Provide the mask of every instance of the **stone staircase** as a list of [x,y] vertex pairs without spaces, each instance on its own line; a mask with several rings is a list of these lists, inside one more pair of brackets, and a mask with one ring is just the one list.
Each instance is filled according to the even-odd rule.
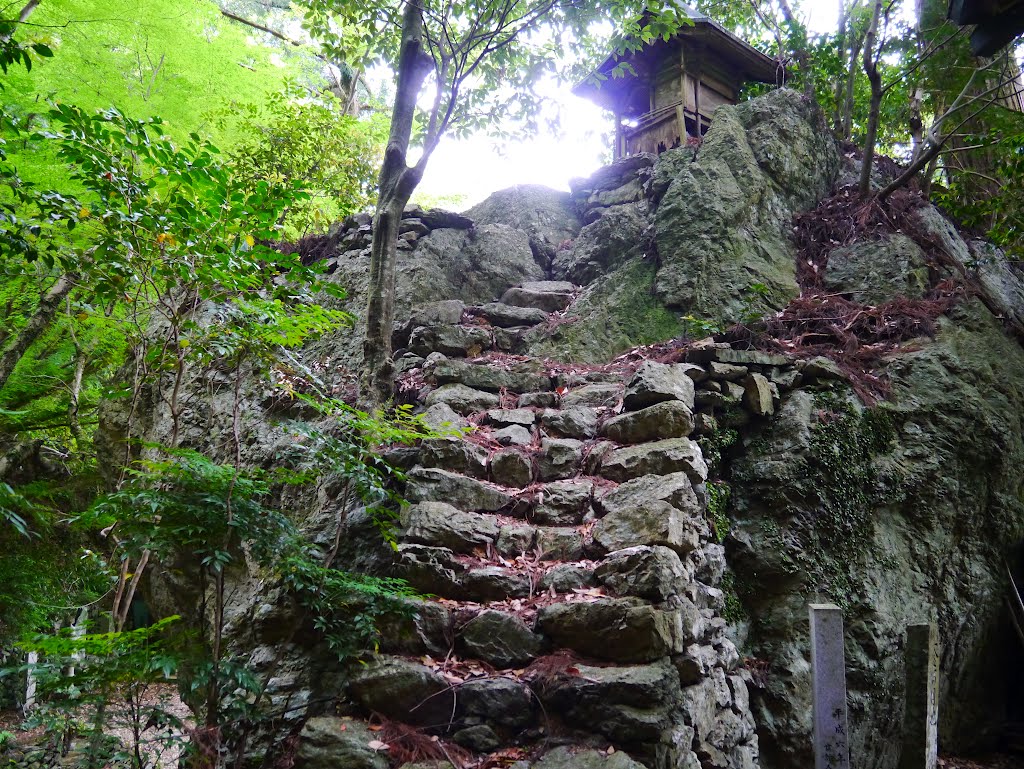
[[[751,769],[758,766],[757,738],[748,700],[747,679],[723,616],[725,556],[708,513],[707,464],[695,438],[772,415],[783,392],[807,380],[842,375],[826,360],[797,363],[784,357],[712,344],[639,350],[598,368],[562,365],[507,353],[516,336],[569,310],[577,287],[564,282],[534,282],[508,289],[498,302],[470,308],[452,300],[423,307],[397,335],[400,388],[434,428],[460,431],[392,454],[406,468],[408,509],[404,510],[398,555],[398,574],[427,595],[415,618],[384,633],[382,653],[355,674],[348,693],[363,711],[420,728],[479,756],[513,748],[535,756],[562,744],[591,751],[561,756],[570,764],[602,766],[621,750],[651,768]],[[318,766],[327,726],[323,718],[309,721],[299,751],[300,765]]]

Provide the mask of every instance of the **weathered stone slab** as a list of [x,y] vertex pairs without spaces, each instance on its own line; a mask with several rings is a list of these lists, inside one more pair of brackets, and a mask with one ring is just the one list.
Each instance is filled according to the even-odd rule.
[[579,472],[582,460],[582,443],[574,439],[558,439],[544,438],[541,443],[541,451],[535,458],[539,478],[543,481],[548,481],[564,479],[574,476]]
[[536,414],[533,410],[526,408],[519,408],[515,409],[492,409],[487,412],[485,421],[488,424],[499,427],[506,427],[512,425],[517,425],[532,428],[536,420]]
[[538,527],[535,546],[542,560],[548,560],[571,561],[581,559],[584,555],[584,542],[582,534],[576,528],[558,527]]
[[726,363],[721,363],[716,361],[709,364],[708,371],[712,379],[735,381],[742,379],[747,375],[749,371],[747,367]]
[[687,438],[676,438],[647,443],[614,450],[603,458],[601,466],[601,476],[617,482],[622,482],[645,475],[664,475],[680,472],[685,472],[693,484],[706,482],[708,469],[699,446]]
[[[424,373],[434,379],[438,385],[458,383],[477,390],[496,392],[505,389],[520,392],[542,391],[550,389],[550,378],[537,372],[509,370],[483,364],[476,364],[461,360],[444,358],[424,365]],[[455,405],[450,403],[455,409],[459,410]]]
[[583,479],[557,481],[546,484],[537,492],[533,515],[538,523],[549,525],[579,525],[589,511],[593,487],[592,481]]
[[524,574],[513,572],[498,566],[468,570],[462,577],[461,582],[463,596],[470,600],[482,602],[503,600],[507,598],[520,598],[528,596],[531,591],[531,585],[528,577]]
[[520,488],[529,485],[532,479],[533,470],[531,460],[522,451],[512,448],[498,450],[491,458],[490,469],[492,481],[505,486]]
[[423,423],[431,429],[440,432],[462,431],[468,428],[469,423],[445,402],[434,402],[421,416]]
[[493,439],[503,446],[527,446],[533,443],[533,433],[522,425],[514,424],[494,431],[491,436]]
[[726,347],[709,347],[688,350],[686,357],[687,362],[694,363],[708,363],[715,361],[722,363],[741,365],[783,366],[792,363],[790,359],[782,355],[754,350],[738,350]]
[[480,445],[457,438],[436,438],[422,440],[417,456],[417,463],[425,467],[440,468],[480,478],[486,478],[488,452]]
[[500,530],[497,540],[497,551],[506,556],[515,557],[530,551],[533,549],[536,533],[535,527],[525,524],[503,526]]
[[425,502],[437,500],[444,500],[461,510],[480,512],[510,511],[516,507],[516,500],[504,490],[482,481],[435,468],[415,467],[407,474],[406,497],[412,502]]
[[348,769],[388,769],[387,752],[375,750],[368,745],[376,738],[366,723],[352,719],[344,719],[334,716],[319,716],[308,719],[300,732],[296,751],[296,762],[307,769],[335,769],[342,766]]
[[349,686],[349,691],[355,700],[368,711],[380,713],[390,718],[413,724],[433,725],[446,722],[450,718],[455,702],[455,693],[444,677],[424,666],[401,658],[378,657],[355,671]]
[[465,715],[478,718],[514,729],[521,729],[530,725],[535,720],[537,711],[536,699],[526,685],[516,680],[502,676],[467,681],[459,687],[460,708]]
[[678,612],[661,611],[635,599],[604,599],[594,602],[556,604],[542,608],[538,615],[538,629],[556,645],[598,658],[620,662],[649,662],[684,649],[686,633],[683,626],[683,619]]
[[539,654],[542,644],[542,639],[528,628],[522,620],[517,617],[495,610],[485,610],[468,622],[463,628],[460,634],[460,641],[469,654],[490,664],[499,669],[524,666]]
[[500,301],[505,304],[521,307],[535,308],[548,313],[564,310],[571,303],[575,287],[570,281],[530,281],[508,289],[502,296]]
[[595,497],[595,504],[606,516],[641,506],[650,501],[662,501],[692,516],[699,516],[701,512],[700,506],[692,485],[686,473],[680,472],[665,476],[650,475],[634,479],[622,484],[612,491],[600,497]]
[[553,588],[557,593],[567,593],[573,590],[592,587],[597,584],[593,570],[577,564],[566,563],[556,565],[541,578],[540,585],[541,590],[548,590]]
[[683,402],[674,400],[664,402],[632,412],[626,412],[610,419],[602,426],[601,435],[619,443],[633,444],[688,436],[693,430],[694,422],[692,411]]
[[499,397],[495,394],[472,388],[460,383],[445,384],[429,393],[424,402],[429,408],[439,404],[445,404],[455,412],[464,416],[474,414],[495,407],[499,404]]
[[493,545],[500,531],[495,516],[462,512],[446,503],[427,501],[412,505],[403,512],[404,531],[402,536],[404,541],[444,547],[456,552],[470,553],[475,548]]
[[845,659],[842,614],[840,608],[832,604],[810,604],[809,609],[811,634],[810,639],[812,672],[813,702],[812,712],[815,765],[816,769],[849,769],[850,765],[845,669]]
[[597,414],[594,409],[580,405],[576,405],[560,410],[547,410],[541,416],[541,422],[546,431],[560,437],[580,439],[588,439],[593,437],[597,434],[598,422]]
[[477,356],[490,347],[491,339],[487,329],[477,326],[446,325],[416,327],[411,334],[408,349],[416,355],[425,356],[433,352],[439,352],[447,356]]
[[488,303],[475,310],[493,325],[503,327],[532,326],[547,321],[547,313],[542,310],[527,306],[517,306],[500,303]]
[[758,373],[751,373],[745,379],[743,383],[744,392],[743,401],[747,409],[756,416],[765,417],[774,414],[774,400],[771,385],[767,378]]
[[579,675],[560,677],[550,689],[545,699],[548,707],[561,714],[570,722],[589,731],[595,731],[618,743],[631,743],[656,741],[663,730],[670,726],[673,706],[680,694],[677,674],[666,659],[653,664],[609,667],[578,665]]
[[623,388],[622,384],[606,383],[593,383],[571,389],[561,396],[561,403],[564,408],[580,405],[595,407],[614,406],[623,395]]
[[642,546],[662,545],[684,555],[696,549],[699,545],[702,523],[661,500],[652,499],[619,509],[600,519],[594,527],[592,534],[595,545],[607,552]]
[[694,403],[694,383],[683,368],[675,365],[658,363],[653,361],[645,361],[630,381],[624,395],[624,408],[631,411],[647,407],[664,401],[679,400],[692,410]]
[[664,602],[670,597],[684,591],[690,582],[691,576],[676,552],[664,546],[637,546],[611,553],[595,572],[596,578],[617,595],[643,598],[657,603]]
[[461,579],[466,570],[465,566],[456,560],[453,552],[448,549],[411,543],[399,544],[399,576],[407,581],[417,590],[424,593],[431,593],[451,597],[458,595],[461,590]]

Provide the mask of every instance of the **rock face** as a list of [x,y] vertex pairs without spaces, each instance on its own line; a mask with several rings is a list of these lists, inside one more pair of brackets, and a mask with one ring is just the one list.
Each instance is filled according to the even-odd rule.
[[[830,192],[839,170],[838,157],[831,138],[816,126],[811,107],[796,92],[780,90],[761,98],[716,112],[713,130],[708,132],[695,161],[684,166],[667,188],[655,214],[656,243],[661,263],[655,286],[658,299],[696,316],[731,323],[741,319],[748,298],[757,310],[779,309],[798,293],[793,269],[795,254],[786,234],[793,213],[811,208]],[[765,287],[764,293],[750,293],[755,283]]]
[[[832,250],[821,285],[864,304],[924,296],[937,279],[972,274],[979,289],[937,320],[937,335],[888,352],[878,365],[891,386],[887,401],[865,407],[836,361],[821,356],[807,360],[712,341],[686,342],[681,314],[714,324],[784,305],[797,291],[791,219],[829,193],[840,169],[835,147],[798,94],[781,91],[718,112],[702,146],[622,159],[562,194],[529,186],[501,192],[463,215],[411,208],[404,219],[395,336],[399,396],[433,424],[457,431],[387,455],[404,469],[407,500],[395,551],[382,543],[369,514],[356,504],[339,516],[337,483],[281,502],[325,552],[337,540],[339,568],[403,578],[428,597],[383,622],[379,653],[342,669],[266,575],[237,575],[227,637],[260,672],[276,668],[271,704],[293,706],[297,765],[381,769],[385,762],[365,721],[374,711],[475,753],[533,748],[555,735],[566,744],[516,766],[520,769],[810,769],[808,602],[830,600],[844,608],[854,766],[896,769],[902,722],[902,639],[907,623],[937,618],[942,642],[940,740],[945,750],[969,750],[1012,711],[1019,667],[1001,607],[1007,586],[1003,562],[1021,573],[1024,536],[1024,353],[1003,327],[1024,321],[1024,279],[986,244],[966,241],[936,210],[924,204],[913,212],[915,226]],[[262,381],[245,389],[242,461],[267,468],[295,442],[278,417],[309,418]],[[232,430],[233,394],[214,372],[189,383],[200,396],[179,425],[183,446],[211,451]],[[358,312],[364,299],[369,224],[350,222],[328,267],[350,291],[349,309]],[[359,329],[309,347],[302,360],[341,392]],[[165,565],[147,589],[158,612],[192,612],[202,601]],[[138,406],[131,435],[166,442],[170,420],[165,400],[156,396]],[[113,467],[128,416],[122,403],[108,403],[98,443]],[[344,720],[322,712],[327,701],[338,702]],[[618,355],[631,347],[670,341],[674,344]]]

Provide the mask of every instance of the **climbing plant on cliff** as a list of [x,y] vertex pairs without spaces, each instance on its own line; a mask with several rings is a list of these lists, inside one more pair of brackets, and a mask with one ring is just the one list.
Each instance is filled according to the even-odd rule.
[[[401,215],[442,136],[496,124],[500,118],[529,118],[538,104],[531,86],[542,74],[555,71],[556,60],[565,47],[584,51],[594,22],[611,19],[618,23],[617,47],[622,50],[662,36],[669,37],[687,18],[676,4],[620,0],[464,0],[455,3],[426,0],[380,3],[363,0],[310,0],[304,22],[335,58],[388,63],[397,74],[397,88],[387,145],[380,173],[371,254],[369,295],[363,351],[364,397],[379,403],[392,396],[391,344],[397,240]],[[418,103],[425,88],[429,95],[429,106],[418,116]],[[409,150],[415,138],[420,146],[419,157],[412,163]]]

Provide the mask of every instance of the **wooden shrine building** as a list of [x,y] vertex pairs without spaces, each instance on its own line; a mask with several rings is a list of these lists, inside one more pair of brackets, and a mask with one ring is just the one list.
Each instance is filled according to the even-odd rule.
[[[729,32],[709,17],[687,6],[682,7],[694,24],[684,26],[668,41],[659,39],[632,53],[609,56],[592,75],[574,88],[573,92],[613,112],[616,129],[614,158],[644,152],[656,153],[685,143],[687,138],[701,136],[706,132],[714,112],[720,105],[737,103],[740,88],[746,81],[775,82],[780,73],[776,61]],[[610,73],[624,60],[634,70],[614,79]]]

